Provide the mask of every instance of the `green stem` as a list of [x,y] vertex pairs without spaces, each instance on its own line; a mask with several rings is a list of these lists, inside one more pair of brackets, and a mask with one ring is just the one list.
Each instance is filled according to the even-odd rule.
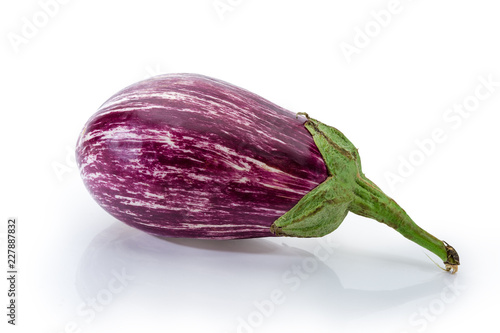
[[328,173],[327,179],[306,195],[291,209],[274,222],[270,230],[276,235],[300,237],[320,237],[335,230],[341,223],[349,211],[381,222],[393,228],[407,238],[432,252],[441,258],[444,262],[448,271],[456,272],[459,264],[459,258],[457,252],[445,242],[438,239],[418,226],[413,221],[399,205],[384,193],[362,173],[360,158],[357,148],[337,129],[310,118],[307,114],[303,114],[307,119],[303,126],[310,132],[324,160]]
[[458,255],[454,249],[445,242],[437,238],[418,226],[398,204],[384,193],[372,182],[363,175],[358,173],[355,183],[354,192],[354,198],[349,207],[350,211],[356,214],[374,219],[393,228],[405,237],[427,249],[441,258],[446,266],[447,270],[451,270],[456,271],[459,262]]

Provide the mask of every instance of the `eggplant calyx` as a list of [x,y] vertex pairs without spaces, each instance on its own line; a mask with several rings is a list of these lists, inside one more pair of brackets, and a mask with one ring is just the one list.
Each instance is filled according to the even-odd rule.
[[322,156],[328,171],[328,176],[325,181],[309,192],[289,211],[275,221],[271,227],[271,232],[278,236],[311,237],[320,237],[337,229],[349,211],[362,216],[374,219],[391,227],[408,239],[427,249],[442,259],[447,271],[456,272],[460,263],[458,254],[453,247],[432,235],[417,225],[401,207],[363,174],[358,149],[338,130],[311,118],[307,114],[299,113],[306,116],[307,120],[304,125],[311,135]]

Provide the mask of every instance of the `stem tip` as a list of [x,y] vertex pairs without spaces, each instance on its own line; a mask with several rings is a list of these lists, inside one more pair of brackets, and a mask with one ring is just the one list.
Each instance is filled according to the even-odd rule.
[[442,242],[444,243],[447,253],[447,261],[444,262],[446,269],[446,271],[451,271],[452,274],[456,273],[460,264],[459,256],[455,249],[445,241]]

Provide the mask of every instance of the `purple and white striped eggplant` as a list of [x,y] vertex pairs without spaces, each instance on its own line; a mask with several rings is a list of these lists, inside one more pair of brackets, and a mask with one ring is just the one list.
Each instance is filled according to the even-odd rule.
[[328,234],[339,226],[349,211],[378,220],[394,228],[406,237],[435,253],[445,262],[447,270],[456,271],[459,261],[456,251],[445,242],[439,240],[416,225],[400,207],[363,175],[357,150],[341,132],[312,118],[296,115],[248,91],[219,80],[195,74],[167,74],[136,83],[115,94],[89,119],[78,140],[76,154],[81,175],[88,190],[99,205],[120,221],[149,233],[163,236],[224,239],[276,236],[316,237]]

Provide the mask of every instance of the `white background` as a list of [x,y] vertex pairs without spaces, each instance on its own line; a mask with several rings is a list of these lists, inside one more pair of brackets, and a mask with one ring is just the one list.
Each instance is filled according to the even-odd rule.
[[[18,326],[7,325],[7,279],[1,278],[1,325],[10,332],[247,332],[440,332],[489,331],[498,324],[499,229],[498,204],[500,73],[499,5],[493,1],[301,1],[227,0],[171,1],[21,1],[3,1],[0,6],[1,46],[1,219],[18,216]],[[233,241],[161,240],[127,227],[104,212],[86,192],[74,163],[73,148],[85,122],[107,98],[125,86],[150,76],[170,72],[193,72],[212,76],[248,89],[292,111],[306,113],[343,131],[359,147],[365,174],[400,203],[419,225],[456,247],[463,263],[455,276],[441,271],[428,259],[439,259],[380,223],[350,214],[336,232],[321,239],[257,239]],[[2,271],[6,271],[6,222],[2,226]],[[435,132],[440,133],[438,142],[429,143]],[[461,115],[456,111],[458,106],[466,111]]]

